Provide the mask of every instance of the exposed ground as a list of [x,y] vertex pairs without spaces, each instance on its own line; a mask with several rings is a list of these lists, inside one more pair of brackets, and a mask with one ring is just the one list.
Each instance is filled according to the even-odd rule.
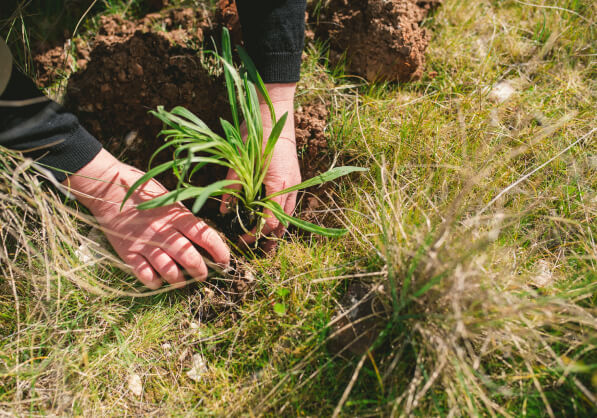
[[346,71],[364,77],[369,81],[408,81],[421,78],[425,67],[425,54],[431,35],[426,28],[421,27],[421,23],[431,10],[440,4],[441,0],[420,1],[410,0],[369,0],[356,2],[348,0],[333,0],[322,2],[312,2],[311,22],[315,28],[315,34],[321,39],[329,42],[330,50],[330,60],[334,65],[346,59]]
[[[27,168],[28,162],[3,150],[0,154],[0,412],[15,415],[194,415],[357,416],[415,415],[422,416],[594,416],[597,403],[597,245],[597,139],[595,111],[597,104],[597,6],[590,0],[528,2],[448,0],[424,18],[430,2],[349,2],[332,0],[310,10],[311,21],[321,15],[352,24],[355,45],[368,41],[358,28],[366,27],[371,35],[391,33],[391,24],[416,14],[410,37],[428,44],[425,57],[395,50],[389,58],[394,42],[380,43],[377,55],[363,50],[361,68],[348,60],[338,66],[336,54],[348,37],[348,24],[326,40],[312,22],[315,40],[307,45],[297,100],[297,136],[305,177],[329,166],[335,160],[371,167],[369,172],[302,197],[302,214],[312,220],[346,225],[351,233],[338,240],[290,233],[274,255],[239,260],[243,276],[218,278],[180,290],[136,297],[143,290],[110,253],[96,246],[102,239],[80,209],[40,183]],[[135,141],[127,134],[135,129],[144,141],[152,141],[146,112],[153,99],[194,102],[171,76],[192,83],[183,62],[198,62],[196,39],[171,42],[183,25],[163,27],[171,10],[164,11],[159,24],[143,24],[145,14],[163,7],[137,1],[108,0],[89,15],[73,41],[72,56],[64,60],[59,49],[50,53],[68,67],[47,70],[50,94],[85,86],[78,99],[103,109],[80,114],[109,141]],[[3,36],[12,28],[29,27],[32,41],[43,21],[64,21],[65,9],[42,2],[48,17],[0,22]],[[114,96],[130,104],[117,112],[106,98],[113,85],[125,90],[130,77],[148,96],[147,101]],[[175,85],[177,98],[157,86],[142,86],[137,64],[149,75]],[[33,55],[17,30],[8,38],[20,60]],[[48,47],[61,47],[71,36],[80,14],[64,32],[46,42]],[[362,15],[382,6],[388,7],[375,28]],[[100,42],[106,22],[115,22],[115,42]],[[93,54],[98,54],[112,79],[86,84],[81,80],[103,80]],[[366,82],[352,74],[375,80],[391,73],[400,83]],[[125,54],[124,82],[112,62]],[[161,73],[150,66],[153,59],[168,70]],[[410,76],[401,77],[407,63]],[[137,153],[123,155],[132,162]],[[150,42],[161,54],[149,51]]]

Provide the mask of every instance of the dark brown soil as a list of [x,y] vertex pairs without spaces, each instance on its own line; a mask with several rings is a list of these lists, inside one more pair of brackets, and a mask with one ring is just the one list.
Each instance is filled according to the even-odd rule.
[[[147,112],[160,105],[168,109],[183,105],[204,120],[213,129],[219,132],[219,117],[230,120],[230,112],[222,79],[214,76],[202,65],[200,46],[203,39],[220,31],[210,26],[211,18],[204,12],[197,12],[191,9],[173,9],[158,13],[153,13],[136,21],[125,20],[117,16],[102,17],[97,35],[88,42],[78,40],[73,49],[76,53],[78,70],[69,80],[65,103],[79,118],[82,124],[113,154],[139,169],[146,170],[152,153],[164,142],[157,136],[163,124]],[[329,113],[325,104],[302,105],[295,113],[296,137],[303,179],[311,178],[329,168],[329,153],[325,130]],[[221,0],[217,20],[235,30],[240,31],[233,1]],[[40,62],[47,62],[48,74],[59,69],[64,59],[63,48],[57,47],[39,55]],[[220,167],[210,167],[201,171],[194,179],[199,184],[207,184],[225,177],[225,170]],[[303,201],[303,218],[314,221],[317,215],[314,211],[321,209],[321,200],[309,194]],[[219,205],[215,202],[209,202],[199,215],[214,219]],[[158,178],[167,188],[174,188],[177,180],[168,172]],[[169,159],[171,154],[166,150],[153,162],[154,166]],[[325,186],[308,191],[320,196],[324,196]],[[46,86],[52,81],[50,75],[39,83]],[[155,30],[163,27],[167,32]]]
[[430,34],[418,25],[433,7],[439,4],[442,0],[364,0],[360,1],[340,0],[331,0],[324,5],[319,14],[313,14],[312,22],[315,27],[316,36],[323,40],[329,41],[331,62],[337,65],[345,56],[347,64],[347,71],[364,77],[370,81],[384,80],[391,81],[407,81],[419,79],[423,73],[425,64],[425,50],[429,42]]

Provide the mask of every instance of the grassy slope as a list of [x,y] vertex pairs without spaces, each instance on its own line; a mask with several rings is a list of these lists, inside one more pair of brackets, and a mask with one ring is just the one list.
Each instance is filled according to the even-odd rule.
[[[275,256],[251,262],[258,285],[238,308],[203,323],[199,313],[206,297],[194,290],[134,299],[97,296],[76,286],[76,278],[123,288],[128,278],[112,269],[107,259],[86,271],[70,271],[82,263],[72,253],[82,240],[69,216],[49,217],[48,212],[63,214],[65,210],[50,197],[42,198],[37,185],[27,184],[39,199],[23,203],[8,192],[14,190],[4,169],[0,186],[4,207],[42,213],[45,237],[28,230],[29,241],[43,256],[16,254],[20,262],[4,263],[15,251],[6,245],[0,282],[0,408],[6,411],[40,413],[68,411],[90,415],[151,412],[206,413],[332,414],[342,398],[344,415],[412,411],[419,415],[457,413],[548,415],[550,410],[580,416],[591,411],[597,380],[595,301],[597,148],[594,134],[558,155],[595,126],[597,29],[595,4],[587,0],[556,3],[585,17],[553,8],[527,6],[515,1],[447,1],[425,25],[433,30],[427,66],[438,75],[412,84],[350,87],[354,79],[331,78],[318,63],[315,49],[306,61],[300,101],[318,96],[331,100],[330,134],[336,149],[346,158],[371,167],[370,177],[338,185],[335,202],[346,209],[343,221],[352,227],[349,238],[338,240],[290,237]],[[387,330],[368,358],[332,359],[324,344],[339,296],[348,283],[332,276],[378,271],[388,299]],[[494,83],[507,78],[517,90],[509,100],[497,105],[488,95]],[[209,366],[201,381],[187,377],[195,353],[201,353]],[[143,395],[130,394],[128,379],[135,374],[141,378]],[[284,302],[288,311],[281,317],[272,310],[275,302]],[[345,399],[341,396],[354,375],[354,386]],[[513,188],[493,202],[500,192],[521,179]],[[12,167],[21,163],[3,160],[2,165]],[[526,179],[522,176],[551,161]],[[17,225],[3,214],[4,225]]]

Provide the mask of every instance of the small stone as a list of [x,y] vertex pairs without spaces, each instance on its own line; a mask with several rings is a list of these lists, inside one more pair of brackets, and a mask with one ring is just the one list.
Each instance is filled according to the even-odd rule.
[[204,358],[201,354],[194,354],[192,358],[192,365],[191,369],[187,372],[187,376],[192,380],[198,382],[203,380],[203,376],[207,373],[208,369],[207,363]]
[[131,392],[134,395],[138,397],[142,395],[143,392],[143,388],[141,378],[138,374],[133,374],[129,376],[128,381],[128,387]]
[[498,103],[502,103],[508,100],[516,91],[511,82],[507,80],[502,80],[495,85],[489,94],[489,99]]

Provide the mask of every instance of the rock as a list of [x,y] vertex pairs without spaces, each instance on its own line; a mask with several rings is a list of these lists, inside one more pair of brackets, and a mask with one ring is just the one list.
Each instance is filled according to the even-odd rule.
[[509,99],[516,91],[516,90],[512,83],[508,80],[502,80],[495,85],[490,92],[488,98],[493,101],[497,103],[503,103]]
[[198,382],[203,380],[204,375],[208,372],[208,368],[207,363],[204,358],[201,354],[194,354],[192,358],[192,365],[191,369],[187,372],[187,376],[192,380]]
[[131,374],[128,378],[128,387],[132,394],[138,397],[140,397],[141,396],[143,392],[143,388],[141,378],[138,374]]

